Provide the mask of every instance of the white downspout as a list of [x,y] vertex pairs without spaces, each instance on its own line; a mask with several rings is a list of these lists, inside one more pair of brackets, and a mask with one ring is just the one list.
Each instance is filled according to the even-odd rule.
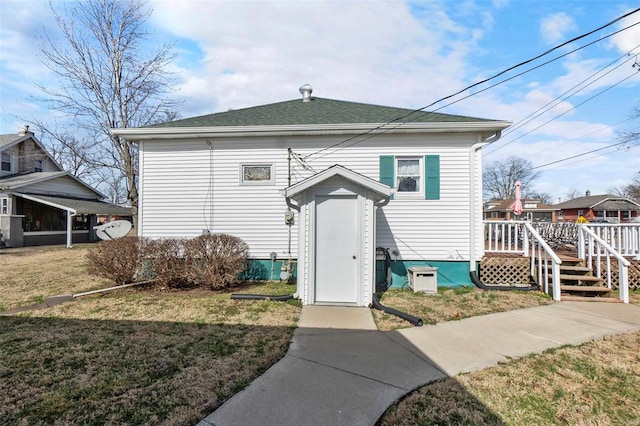
[[[476,271],[476,250],[478,237],[477,228],[477,205],[476,174],[478,167],[476,163],[476,153],[483,147],[500,139],[501,135],[500,130],[496,134],[491,137],[484,140],[481,139],[481,135],[478,135],[478,142],[471,146],[469,153],[470,175],[469,183],[470,191],[470,212],[469,216],[470,236],[469,264],[471,273]],[[481,160],[479,165],[481,170]]]

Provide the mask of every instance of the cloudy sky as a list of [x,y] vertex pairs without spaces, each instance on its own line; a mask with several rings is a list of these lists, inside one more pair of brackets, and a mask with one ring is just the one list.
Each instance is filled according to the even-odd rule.
[[[311,83],[314,96],[419,109],[604,25],[638,7],[637,2],[500,0],[488,1],[257,1],[151,0],[148,5],[154,10],[148,24],[155,42],[174,42],[176,59],[173,65],[177,82],[175,96],[184,99],[181,116],[186,117],[298,98],[300,85]],[[634,108],[640,108],[640,64],[640,57],[640,24],[640,11],[625,19],[451,99],[434,105],[440,112],[512,121],[513,125],[496,144],[482,150],[486,164],[514,155],[529,159],[541,174],[534,189],[562,198],[571,190],[605,193],[610,188],[629,183],[640,166],[640,148],[615,146],[620,131],[640,128],[640,120],[630,120]],[[1,0],[0,5],[0,133],[15,133],[30,117],[46,118],[53,115],[35,100],[40,95],[34,82],[47,82],[50,77],[40,63],[34,36],[45,31],[55,35],[55,24],[44,0]]]

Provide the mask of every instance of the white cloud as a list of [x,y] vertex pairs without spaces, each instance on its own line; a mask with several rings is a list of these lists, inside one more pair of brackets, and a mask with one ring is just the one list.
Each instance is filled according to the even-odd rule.
[[566,34],[576,30],[577,26],[571,16],[563,12],[558,12],[545,17],[540,23],[540,33],[544,41],[549,44],[554,44],[566,40]]
[[195,40],[203,53],[202,61],[182,70],[183,94],[188,95],[187,114],[212,112],[212,103],[220,110],[244,107],[298,97],[298,87],[306,83],[312,84],[316,96],[420,108],[424,102],[437,99],[463,86],[466,73],[465,59],[479,36],[475,29],[463,27],[452,20],[438,3],[420,3],[417,11],[406,4],[397,2],[199,2],[158,1],[154,5],[153,22],[178,37]]
[[[631,51],[636,54],[640,54],[640,25],[636,25],[611,37],[611,44],[618,50],[623,53]],[[622,20],[617,26],[616,31],[630,26],[633,24],[637,24],[640,17],[640,12],[637,12]],[[627,14],[630,10],[626,10]]]

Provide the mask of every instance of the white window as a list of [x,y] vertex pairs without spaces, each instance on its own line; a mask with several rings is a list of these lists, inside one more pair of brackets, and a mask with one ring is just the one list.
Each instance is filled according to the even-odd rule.
[[43,172],[44,170],[44,161],[42,160],[34,160],[34,172]]
[[4,171],[11,172],[12,170],[12,157],[10,153],[3,152],[1,158],[1,170]]
[[8,197],[0,197],[0,214],[6,215],[9,214],[9,201]]
[[496,219],[499,218],[499,212],[491,212],[491,217],[492,219]]
[[422,166],[422,159],[419,157],[396,157],[396,185],[398,193],[422,193],[422,189],[423,181],[422,172],[424,168]]
[[241,184],[250,185],[268,185],[275,184],[274,164],[241,164],[240,169],[240,180]]

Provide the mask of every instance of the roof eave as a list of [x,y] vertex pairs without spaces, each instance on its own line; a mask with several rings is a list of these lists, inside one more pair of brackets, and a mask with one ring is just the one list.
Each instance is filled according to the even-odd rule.
[[312,124],[296,125],[234,126],[204,127],[171,127],[110,129],[113,134],[132,141],[143,140],[236,137],[279,136],[312,136],[358,134],[364,132],[368,134],[403,133],[479,132],[487,136],[511,126],[511,122],[503,121],[488,121],[486,122],[446,122],[391,124],[385,123]]

